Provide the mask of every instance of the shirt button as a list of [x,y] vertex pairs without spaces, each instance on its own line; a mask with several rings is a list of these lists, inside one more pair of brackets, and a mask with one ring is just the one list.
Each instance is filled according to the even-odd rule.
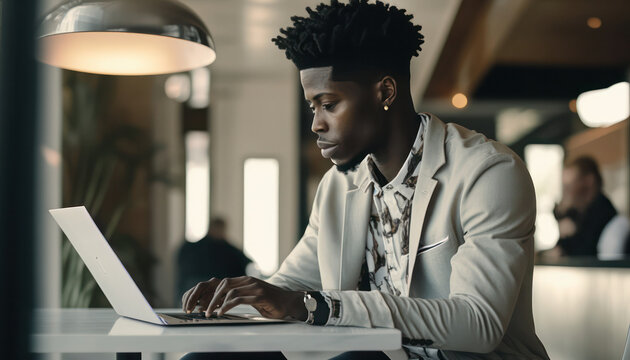
[[392,185],[388,185],[387,184],[386,189],[390,190],[394,188],[393,187]]

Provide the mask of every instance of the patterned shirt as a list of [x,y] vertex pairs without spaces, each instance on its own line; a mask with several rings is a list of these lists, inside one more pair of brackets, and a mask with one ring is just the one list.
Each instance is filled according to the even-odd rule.
[[[361,279],[357,288],[365,287],[368,283],[364,279],[369,279],[369,286],[371,290],[376,290],[398,296],[408,296],[408,286],[409,238],[411,215],[411,208],[424,148],[424,135],[430,116],[426,114],[418,114],[420,125],[415,140],[403,166],[393,180],[383,186],[384,178],[376,166],[370,154],[367,159],[368,166],[370,173],[370,179],[361,189],[367,192],[372,185],[372,205],[365,250],[366,255],[363,266]],[[330,311],[326,325],[337,325],[341,317],[343,307],[339,299],[334,298],[329,292],[321,291]],[[438,350],[422,347],[402,345],[410,359],[435,359],[439,358]],[[367,271],[367,278],[363,275]]]
[[407,296],[408,265],[409,255],[409,236],[412,202],[423,152],[424,129],[428,120],[428,115],[420,114],[420,126],[411,150],[403,166],[393,180],[381,187],[383,177],[370,155],[367,160],[371,177],[362,190],[368,191],[372,184],[373,199],[366,246],[366,262],[369,278],[370,288],[398,296]]
[[[411,150],[403,166],[396,177],[386,185],[382,187],[377,179],[382,176],[376,167],[370,155],[367,160],[370,173],[370,180],[362,187],[362,191],[369,191],[371,184],[373,190],[372,213],[369,223],[368,234],[366,240],[366,254],[364,267],[369,273],[369,285],[372,290],[378,290],[399,296],[408,296],[407,275],[409,251],[409,237],[411,206],[423,151],[424,132],[430,116],[426,114],[419,114],[420,126]],[[325,300],[330,309],[330,314],[326,325],[337,325],[340,319],[343,308],[339,300],[332,297],[330,293],[322,291]]]

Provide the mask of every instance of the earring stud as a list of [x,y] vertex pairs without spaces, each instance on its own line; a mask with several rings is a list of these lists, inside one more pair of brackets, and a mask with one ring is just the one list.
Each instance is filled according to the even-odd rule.
[[389,106],[388,105],[384,105],[383,109],[385,110],[383,111],[388,111],[389,110]]

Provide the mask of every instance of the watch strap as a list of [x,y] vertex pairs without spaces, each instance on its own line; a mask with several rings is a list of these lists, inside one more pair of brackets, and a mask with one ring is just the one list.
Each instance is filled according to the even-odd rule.
[[[318,291],[308,291],[307,294],[317,301],[317,306],[316,310],[312,313],[313,317],[312,322],[313,325],[325,325],[328,321],[330,314],[330,308],[323,295]],[[309,315],[309,321],[310,319],[310,313]]]

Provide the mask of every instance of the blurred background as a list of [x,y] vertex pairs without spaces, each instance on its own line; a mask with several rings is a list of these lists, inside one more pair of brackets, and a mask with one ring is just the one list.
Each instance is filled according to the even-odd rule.
[[[311,113],[303,99],[297,70],[270,41],[293,15],[305,15],[305,6],[315,6],[317,2],[298,0],[184,0],[207,25],[216,43],[217,59],[212,65],[183,73],[149,76],[120,76],[80,73],[38,63],[36,142],[34,150],[34,249],[35,307],[106,307],[110,306],[46,210],[63,206],[85,205],[153,307],[179,307],[181,249],[204,238],[210,230],[210,218],[220,218],[225,225],[219,237],[243,252],[253,265],[246,272],[267,276],[274,272],[299,239],[305,227],[319,179],[331,164],[321,157],[310,129]],[[412,61],[412,90],[417,110],[483,133],[507,145],[526,161],[536,188],[538,209],[536,251],[553,251],[562,233],[553,210],[563,199],[563,165],[585,155],[597,161],[603,182],[602,191],[626,224],[630,208],[630,171],[628,109],[630,102],[630,2],[619,0],[393,0],[388,2],[410,11],[426,38],[420,56]],[[541,256],[535,269],[534,303],[537,331],[553,359],[620,359],[630,321],[630,261],[624,256],[626,248],[598,258],[598,252],[577,257]],[[61,1],[41,0],[36,10],[40,17]],[[627,238],[623,224],[617,242],[622,244]]]

